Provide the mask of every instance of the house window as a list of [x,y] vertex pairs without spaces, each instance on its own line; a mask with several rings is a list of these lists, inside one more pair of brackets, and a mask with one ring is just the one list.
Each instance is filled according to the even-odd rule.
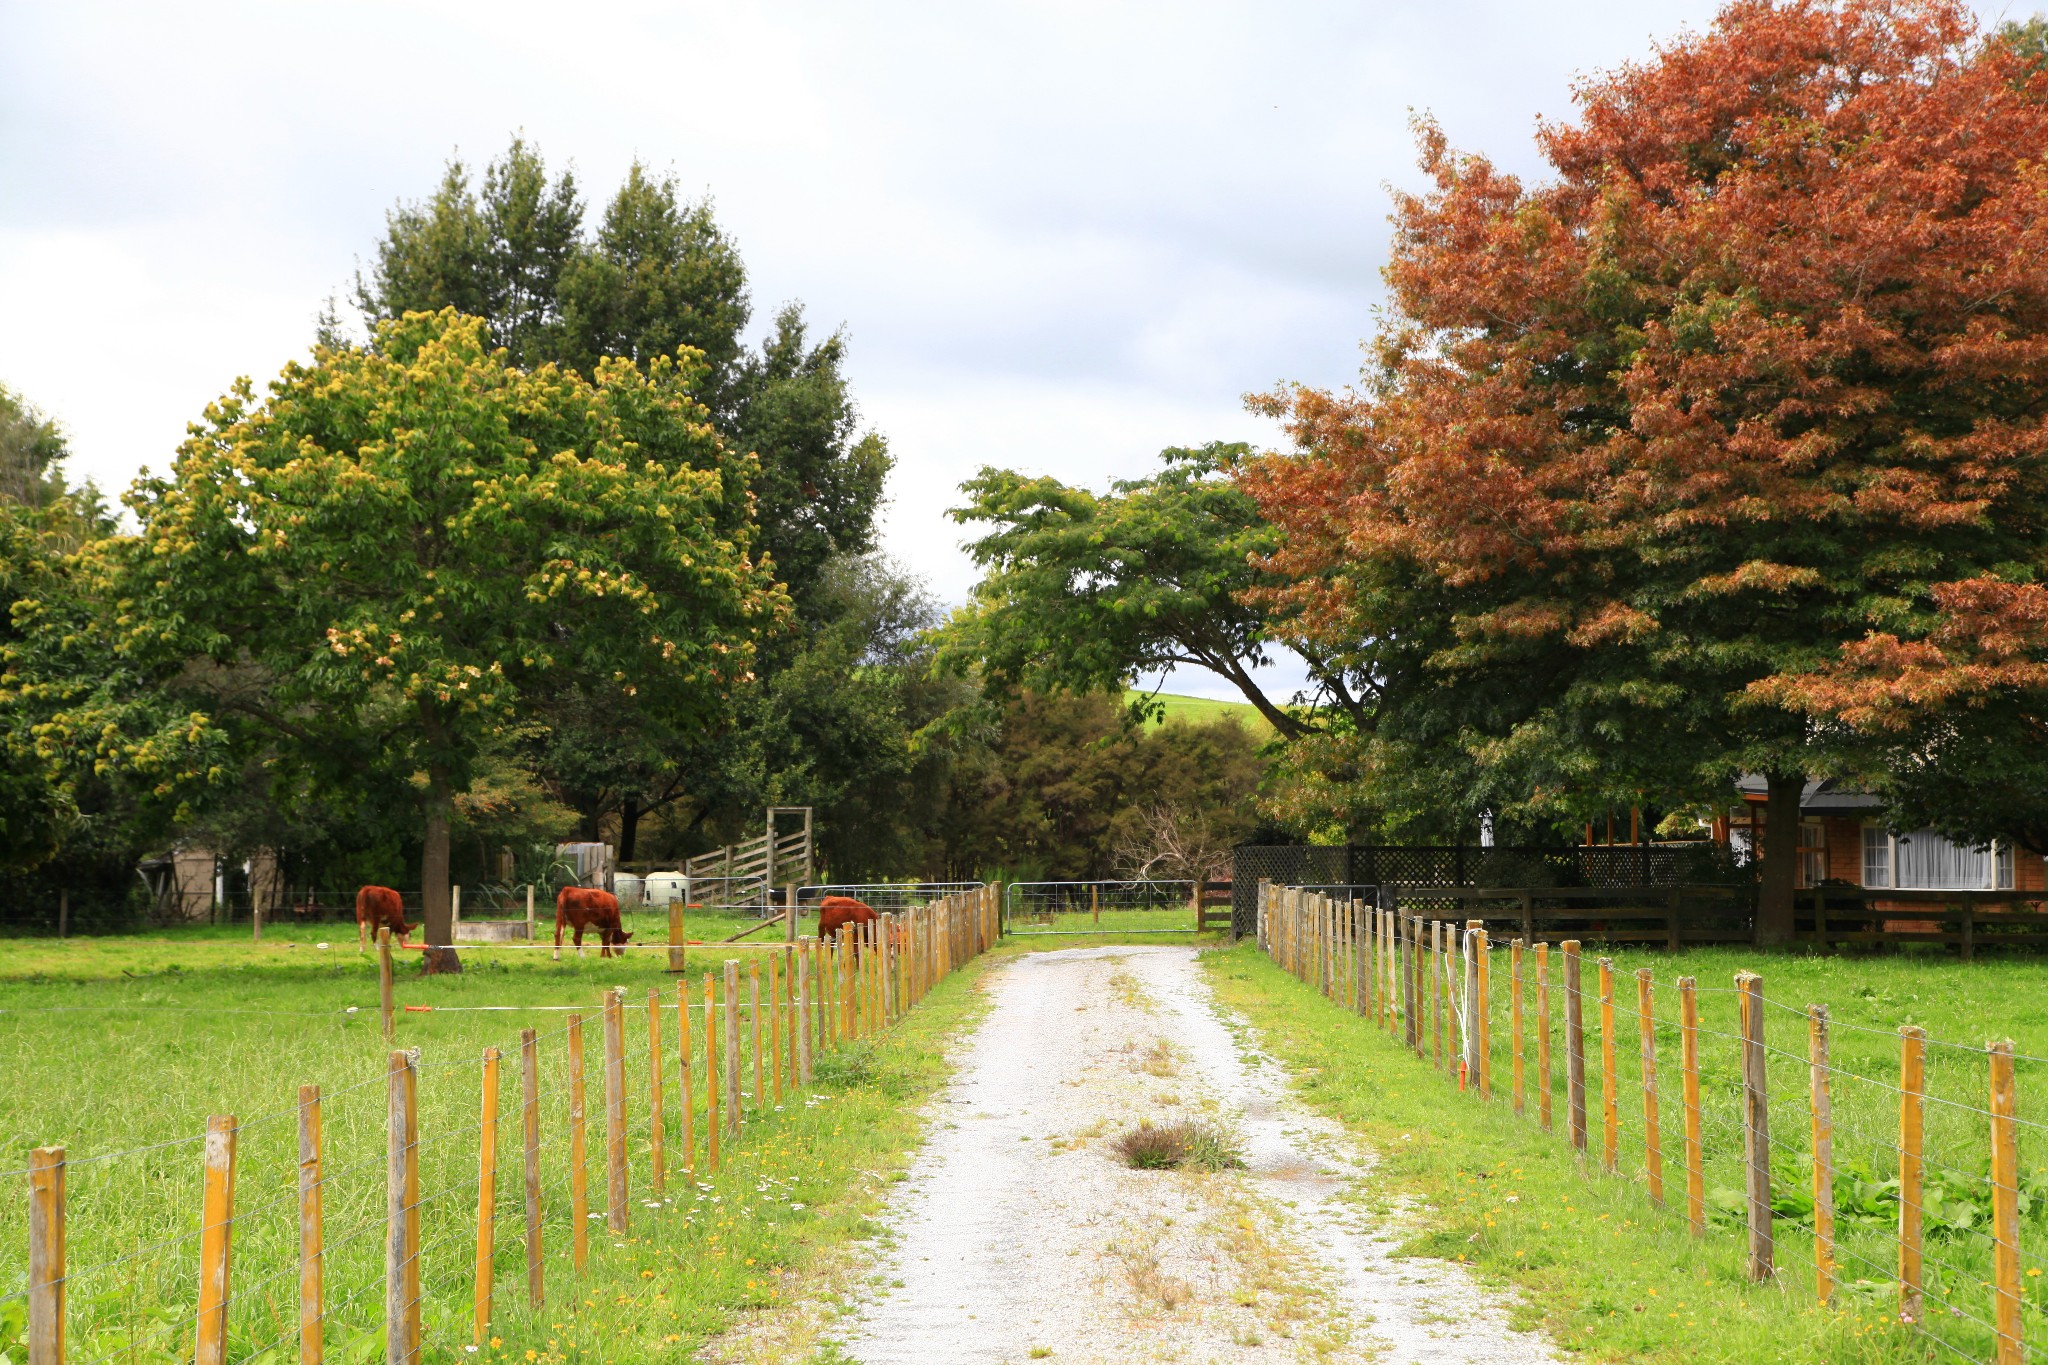
[[1865,887],[1890,887],[1892,883],[1892,838],[1889,832],[1881,826],[1867,825],[1863,829],[1863,869],[1862,882]]
[[1864,828],[1864,884],[1869,887],[1936,890],[2009,890],[2015,885],[2012,847],[1996,842],[1987,847],[1970,848],[1926,829],[1897,835],[1875,825]]
[[1815,887],[1827,877],[1824,827],[1817,821],[1803,821],[1799,828],[1798,859],[1798,884],[1802,887]]

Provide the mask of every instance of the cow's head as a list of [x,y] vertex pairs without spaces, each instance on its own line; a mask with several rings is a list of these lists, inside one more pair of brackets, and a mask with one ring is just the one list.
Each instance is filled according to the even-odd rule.
[[632,932],[621,929],[611,931],[610,943],[616,946],[625,944],[632,936]]

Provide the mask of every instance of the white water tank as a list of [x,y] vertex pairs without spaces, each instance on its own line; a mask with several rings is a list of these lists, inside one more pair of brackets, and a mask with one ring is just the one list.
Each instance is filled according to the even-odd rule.
[[644,881],[644,891],[645,903],[651,906],[664,906],[684,899],[688,880],[681,872],[656,872],[648,875]]
[[643,879],[635,874],[616,872],[613,876],[613,891],[622,910],[636,908],[643,904]]

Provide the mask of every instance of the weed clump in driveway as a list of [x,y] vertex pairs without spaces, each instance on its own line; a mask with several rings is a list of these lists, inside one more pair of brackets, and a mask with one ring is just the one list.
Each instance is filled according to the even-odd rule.
[[1130,1167],[1149,1170],[1180,1169],[1211,1171],[1243,1168],[1245,1164],[1234,1135],[1220,1126],[1210,1123],[1184,1120],[1157,1127],[1143,1119],[1138,1126],[1123,1133],[1111,1144]]

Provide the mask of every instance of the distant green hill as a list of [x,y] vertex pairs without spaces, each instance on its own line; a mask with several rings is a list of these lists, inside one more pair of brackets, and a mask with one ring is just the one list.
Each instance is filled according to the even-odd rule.
[[[1271,735],[1273,727],[1247,702],[1214,699],[1161,692],[1154,698],[1164,709],[1164,719],[1179,719],[1198,724],[1232,715],[1250,731],[1261,736]],[[1124,695],[1127,702],[1139,699],[1146,694],[1128,689]]]

